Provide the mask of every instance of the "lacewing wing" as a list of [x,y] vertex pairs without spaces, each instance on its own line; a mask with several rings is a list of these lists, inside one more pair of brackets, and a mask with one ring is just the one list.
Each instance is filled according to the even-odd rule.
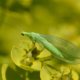
[[57,49],[61,51],[61,52],[64,57],[65,58],[60,60],[66,61],[72,63],[80,63],[80,48],[75,45],[72,43],[68,41],[61,38],[55,36],[45,35],[39,34],[43,37],[49,42],[54,45]]

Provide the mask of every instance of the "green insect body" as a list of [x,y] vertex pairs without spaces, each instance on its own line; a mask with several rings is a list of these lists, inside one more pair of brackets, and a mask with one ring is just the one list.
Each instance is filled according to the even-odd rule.
[[76,47],[76,46],[69,42],[65,40],[55,37],[51,38],[52,37],[48,37],[38,33],[30,32],[22,32],[21,34],[25,36],[28,36],[31,40],[35,42],[35,41],[42,44],[47,50],[51,52],[54,57],[56,57],[56,58],[68,63],[80,63],[80,57],[79,54],[80,56],[80,52],[79,48]]
[[41,36],[37,33],[32,32],[30,33],[25,32],[27,33],[22,33],[23,35],[27,35],[28,36],[35,41],[36,41],[43,44],[43,46],[53,54],[54,54],[55,57],[55,55],[61,58],[64,58],[62,54],[55,46],[48,42],[45,38]]

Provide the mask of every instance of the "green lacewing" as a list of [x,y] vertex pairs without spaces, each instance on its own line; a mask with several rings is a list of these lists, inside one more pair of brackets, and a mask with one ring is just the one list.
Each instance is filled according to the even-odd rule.
[[22,32],[21,34],[25,36],[28,36],[32,41],[40,43],[49,51],[50,51],[53,56],[65,62],[70,63],[74,63],[72,64],[76,63],[80,63],[80,48],[77,47],[77,46],[70,42],[55,36],[49,36],[37,33],[31,32]]

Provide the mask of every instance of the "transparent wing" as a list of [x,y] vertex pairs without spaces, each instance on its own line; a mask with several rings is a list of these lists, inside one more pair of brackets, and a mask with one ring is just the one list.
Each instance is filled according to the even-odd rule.
[[68,41],[55,36],[43,35],[41,33],[41,36],[45,38],[46,40],[47,38],[47,42],[48,41],[52,44],[59,50],[60,50],[64,57],[64,59],[62,60],[67,61],[69,62],[69,61],[73,63],[80,63],[80,48],[75,45],[72,43]]

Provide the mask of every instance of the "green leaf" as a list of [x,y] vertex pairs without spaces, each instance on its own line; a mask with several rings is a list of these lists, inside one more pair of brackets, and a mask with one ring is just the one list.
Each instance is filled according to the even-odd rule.
[[24,80],[26,79],[22,76],[24,75],[22,75],[15,70],[14,70],[7,65],[8,64],[3,64],[1,70],[2,76],[2,80]]

